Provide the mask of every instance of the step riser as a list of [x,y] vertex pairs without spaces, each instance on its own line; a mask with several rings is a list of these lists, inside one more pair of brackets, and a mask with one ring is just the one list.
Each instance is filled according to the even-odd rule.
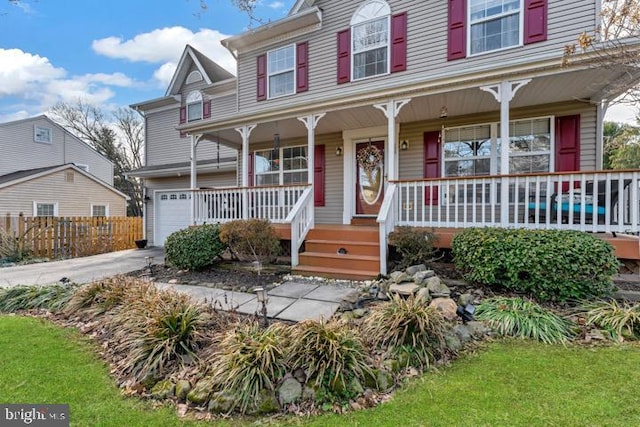
[[329,242],[319,242],[307,241],[305,244],[305,250],[309,252],[317,252],[331,254],[337,254],[337,251],[341,248],[346,249],[349,255],[355,255],[378,256],[380,252],[379,246],[365,245],[359,245],[356,243],[345,244]]
[[333,258],[311,256],[300,253],[300,265],[314,267],[327,267],[346,270],[345,272],[352,270],[377,271],[379,270],[379,260],[363,260],[348,258],[331,257]]
[[307,236],[307,240],[338,240],[345,241],[343,240],[358,242],[370,242],[375,243],[379,242],[379,231],[370,229],[358,230],[348,229],[342,230],[314,229],[309,231]]

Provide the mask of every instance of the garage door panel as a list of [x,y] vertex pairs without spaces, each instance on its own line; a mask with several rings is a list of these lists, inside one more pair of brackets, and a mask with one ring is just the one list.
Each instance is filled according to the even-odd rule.
[[190,198],[191,196],[187,191],[160,191],[156,193],[157,206],[154,221],[156,229],[155,234],[156,240],[155,244],[163,247],[167,237],[173,232],[189,227]]

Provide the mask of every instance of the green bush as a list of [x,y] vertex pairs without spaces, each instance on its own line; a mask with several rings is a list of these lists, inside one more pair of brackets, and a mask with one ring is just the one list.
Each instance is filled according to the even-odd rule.
[[452,247],[456,265],[467,281],[498,287],[517,292],[527,293],[540,300],[550,300],[563,301],[604,296],[612,290],[612,278],[619,266],[611,245],[604,241],[584,232],[564,230],[533,230],[519,229],[477,228],[465,230],[453,238]]
[[221,242],[219,234],[219,229],[218,225],[205,224],[197,227],[192,227],[175,232],[168,236],[165,245],[165,255],[168,263],[182,269],[197,270],[203,269],[213,264],[217,258],[223,253],[226,248],[225,244]]
[[436,239],[435,235],[427,229],[414,227],[400,226],[395,229],[389,236],[389,244],[395,248],[398,254],[402,257],[398,266],[402,268],[417,264],[424,263],[433,257],[433,244]]
[[239,259],[265,261],[273,261],[279,253],[280,249],[280,241],[277,235],[274,226],[267,220],[252,219],[248,220],[238,220],[229,222],[222,225],[220,229],[220,240],[227,245],[234,256]]
[[382,348],[394,357],[408,352],[410,357],[408,361],[413,365],[425,368],[437,357],[441,356],[446,347],[445,340],[445,333],[450,327],[436,308],[430,307],[420,298],[410,297],[406,299],[394,294],[390,301],[373,307],[370,314],[365,318],[362,328],[362,335],[368,339],[375,348]]
[[477,308],[475,315],[477,319],[486,321],[502,335],[523,338],[529,338],[547,343],[558,343],[565,342],[572,334],[571,328],[572,324],[567,320],[533,302],[520,298],[496,297],[482,302]]

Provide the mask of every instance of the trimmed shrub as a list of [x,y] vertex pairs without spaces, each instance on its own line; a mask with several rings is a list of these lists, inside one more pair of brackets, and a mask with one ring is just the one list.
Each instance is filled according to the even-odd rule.
[[403,268],[417,264],[424,263],[433,257],[434,249],[433,244],[437,238],[432,232],[425,228],[418,228],[414,227],[400,226],[395,229],[389,236],[389,244],[395,248],[398,254],[402,257],[399,263],[398,267]]
[[445,340],[445,333],[450,327],[436,308],[427,306],[423,299],[412,296],[406,299],[394,294],[390,301],[373,307],[370,314],[364,319],[362,335],[366,337],[374,347],[383,349],[393,356],[402,356],[403,353],[411,357],[406,360],[410,364],[424,368],[428,367],[433,360],[442,355],[446,347]]
[[564,342],[573,335],[571,330],[572,324],[567,320],[533,302],[519,298],[497,297],[482,302],[477,308],[475,315],[477,319],[486,321],[502,335],[523,338],[529,338],[550,344]]
[[612,277],[618,271],[619,263],[610,244],[584,232],[564,230],[532,230],[520,229],[476,228],[465,230],[454,237],[452,244],[456,266],[468,281],[528,294],[542,301],[548,300],[563,301],[603,296],[612,291]]
[[268,220],[254,219],[248,220],[238,220],[229,222],[220,226],[220,238],[223,243],[227,245],[234,257],[244,260],[254,260],[268,262],[275,260],[280,251],[280,241],[277,235],[274,227]]
[[226,248],[225,244],[221,242],[219,234],[219,225],[206,224],[201,226],[188,228],[175,232],[168,236],[165,245],[165,255],[168,263],[180,269],[199,270],[203,269],[214,264],[216,258],[220,256]]

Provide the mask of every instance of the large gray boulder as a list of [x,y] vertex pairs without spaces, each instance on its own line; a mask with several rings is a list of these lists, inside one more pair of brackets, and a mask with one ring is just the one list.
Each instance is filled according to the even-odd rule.
[[290,377],[284,380],[278,389],[278,399],[281,405],[284,405],[298,401],[302,395],[302,386],[296,378]]
[[451,292],[447,285],[441,282],[440,278],[438,276],[434,276],[426,280],[425,286],[429,291],[430,295],[434,298],[440,298],[449,297],[451,294]]

